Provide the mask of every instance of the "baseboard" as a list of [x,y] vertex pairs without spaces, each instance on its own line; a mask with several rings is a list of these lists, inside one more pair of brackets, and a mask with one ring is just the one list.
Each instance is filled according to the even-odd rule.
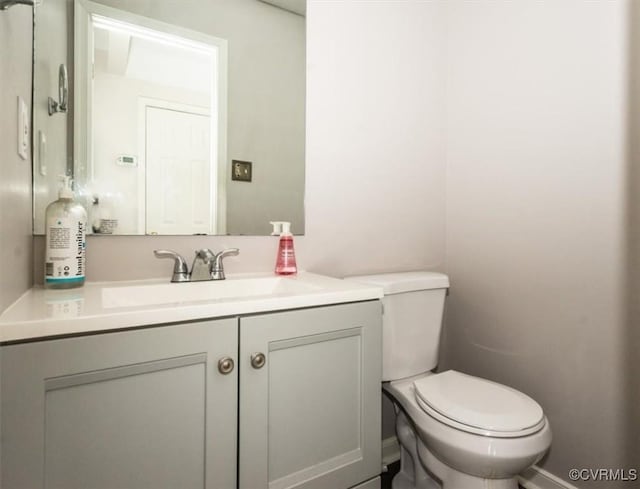
[[382,440],[382,462],[383,466],[386,466],[399,460],[400,460],[400,450],[398,442],[396,436],[392,436]]
[[[527,489],[578,489],[577,487],[564,480],[537,466],[533,466],[524,472],[519,478],[519,484]],[[390,464],[400,460],[400,448],[396,436],[392,436],[382,440],[382,463],[384,467]]]
[[565,481],[545,470],[537,466],[533,466],[522,474],[519,478],[520,485],[527,489],[578,489],[577,487]]

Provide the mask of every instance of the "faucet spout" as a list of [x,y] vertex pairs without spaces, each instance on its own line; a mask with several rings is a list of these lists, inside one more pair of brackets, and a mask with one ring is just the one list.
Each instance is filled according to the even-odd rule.
[[195,252],[195,254],[191,269],[190,278],[191,281],[200,281],[211,280],[210,271],[215,255],[208,249],[200,249]]

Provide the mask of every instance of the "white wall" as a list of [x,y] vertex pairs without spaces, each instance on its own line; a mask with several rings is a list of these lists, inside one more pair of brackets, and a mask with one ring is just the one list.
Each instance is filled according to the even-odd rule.
[[29,159],[23,160],[17,155],[17,97],[21,96],[31,108],[31,52],[32,20],[31,9],[19,6],[0,13],[0,79],[0,135],[0,257],[2,257],[2,266],[0,270],[0,313],[33,284],[33,253],[31,231],[31,164]]
[[[523,390],[541,403],[550,421],[554,437],[551,450],[542,467],[567,480],[569,468],[624,467],[625,439],[636,419],[625,417],[625,349],[628,339],[624,315],[626,171],[627,54],[628,2],[585,2],[580,0],[499,2],[471,2],[449,1],[448,39],[447,236],[447,270],[453,283],[447,311],[445,366],[493,379]],[[582,483],[578,487],[619,487],[602,482]]]

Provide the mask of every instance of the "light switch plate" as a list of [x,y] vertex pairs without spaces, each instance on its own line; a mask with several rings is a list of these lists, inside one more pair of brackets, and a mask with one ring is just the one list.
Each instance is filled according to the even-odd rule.
[[232,160],[232,180],[236,181],[240,181],[251,182],[252,178],[252,164],[251,162],[236,160]]
[[22,97],[18,96],[18,122],[17,120],[18,145],[17,152],[20,157],[25,160],[28,158],[29,138],[29,113],[27,105]]

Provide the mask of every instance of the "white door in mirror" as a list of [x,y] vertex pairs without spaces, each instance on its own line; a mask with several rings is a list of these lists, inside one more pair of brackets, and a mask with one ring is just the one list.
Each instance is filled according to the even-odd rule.
[[211,154],[210,137],[210,118],[203,115],[151,107],[147,107],[146,116],[146,234],[209,234],[213,233],[212,212],[212,196],[210,158]]

